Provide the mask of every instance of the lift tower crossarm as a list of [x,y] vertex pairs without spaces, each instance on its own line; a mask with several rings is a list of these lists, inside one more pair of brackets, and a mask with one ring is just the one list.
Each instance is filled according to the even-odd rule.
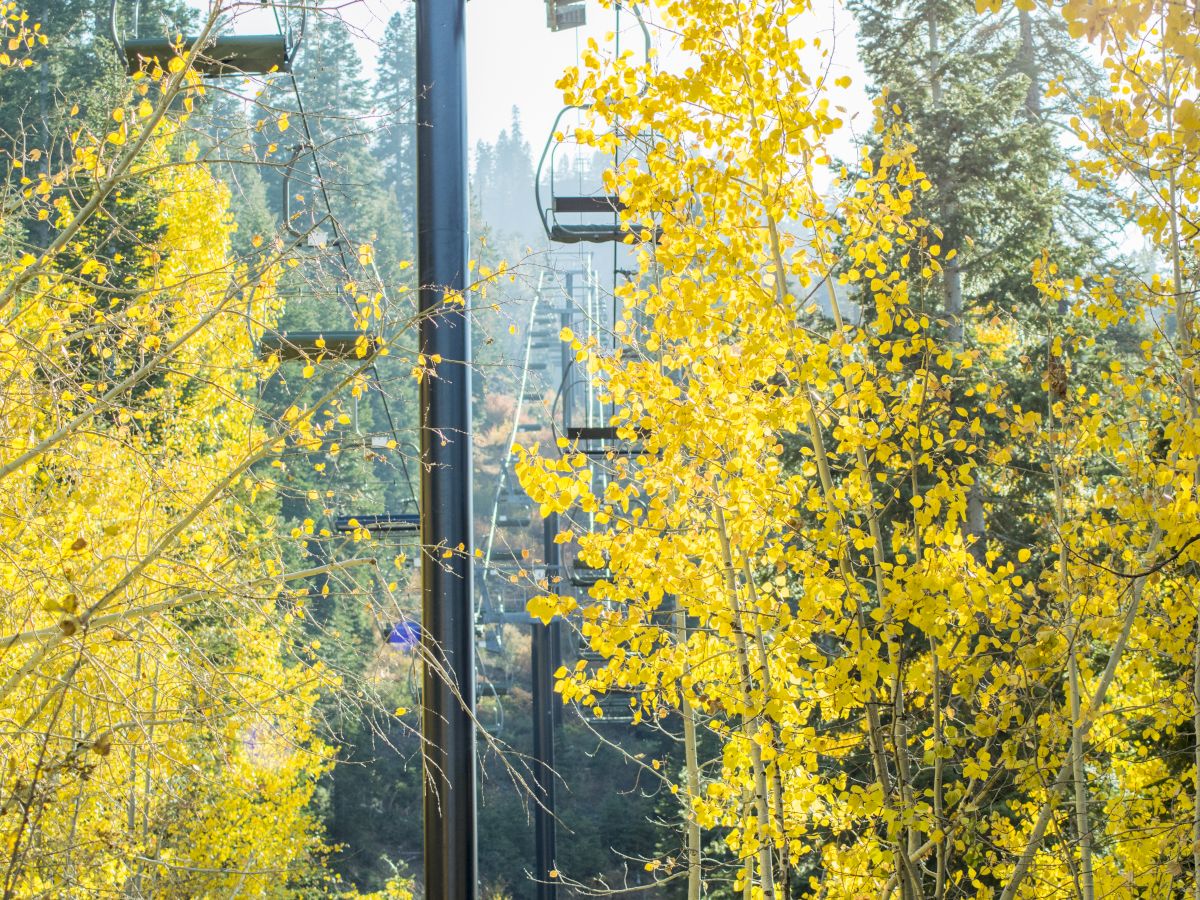
[[427,547],[422,566],[422,641],[427,661],[424,672],[422,720],[424,764],[424,896],[441,900],[476,900],[478,880],[477,852],[473,576],[471,349],[469,313],[463,301],[467,275],[468,223],[465,46],[465,0],[418,0],[416,7],[418,268],[421,352],[428,358],[440,358],[435,375],[421,380],[422,542]]

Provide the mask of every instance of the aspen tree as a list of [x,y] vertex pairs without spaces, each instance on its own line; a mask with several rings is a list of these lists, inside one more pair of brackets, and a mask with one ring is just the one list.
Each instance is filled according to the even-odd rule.
[[[107,111],[62,109],[67,133],[54,135],[55,156],[18,143],[0,148],[10,172],[0,214],[0,590],[0,892],[7,896],[285,896],[327,879],[321,864],[327,850],[313,803],[317,782],[334,761],[313,711],[319,695],[338,689],[338,677],[319,662],[317,647],[295,641],[305,612],[305,580],[373,567],[370,557],[290,572],[283,569],[272,509],[272,462],[286,443],[318,444],[333,424],[338,397],[360,385],[367,354],[314,407],[293,407],[264,427],[252,402],[260,375],[278,361],[256,362],[258,331],[279,312],[278,277],[295,259],[290,245],[270,240],[251,262],[233,258],[229,189],[202,163],[184,128],[201,86],[187,52],[122,81],[123,91]],[[39,27],[13,3],[0,3],[1,66],[29,71],[45,43]]]
[[[1043,897],[1048,889],[1098,896],[1166,896],[1193,855],[1192,678],[1196,621],[1191,569],[1196,444],[1191,371],[1191,157],[1192,25],[1179,4],[1131,4],[1132,14],[1068,2],[1065,11],[1079,33],[1104,34],[1115,97],[1084,98],[1076,129],[1089,155],[1069,167],[1081,185],[1131,171],[1151,185],[1123,205],[1161,246],[1172,273],[1139,286],[1116,274],[1062,275],[1051,247],[1023,262],[1046,309],[1065,310],[1054,335],[1015,322],[974,348],[912,300],[946,275],[941,233],[915,210],[929,183],[901,106],[885,95],[876,102],[876,152],[835,168],[827,144],[839,122],[806,2],[654,3],[653,14],[682,51],[676,68],[605,56],[594,43],[561,82],[567,102],[589,107],[595,121],[574,136],[582,143],[635,148],[606,178],[639,247],[642,280],[617,291],[624,307],[615,355],[564,334],[601,385],[626,451],[592,459],[567,443],[523,450],[518,474],[543,511],[563,513],[571,553],[610,574],[584,596],[538,598],[530,608],[571,618],[606,665],[558,673],[563,698],[599,710],[596,697],[616,688],[640,692],[635,718],[670,723],[684,698],[698,725],[720,741],[699,788],[680,793],[703,828],[721,834],[739,866],[732,888],[752,897],[779,896],[781,870],[805,873],[798,886],[826,897]],[[977,557],[963,537],[984,429],[988,465],[1003,473],[1016,457],[1037,470],[1050,499],[1030,506],[1029,523],[1050,536],[1042,547],[996,541]],[[1015,397],[988,361],[1010,352],[1041,377],[1041,400]],[[657,613],[668,596],[693,624],[682,645]],[[602,493],[592,493],[594,466],[612,470]],[[1171,776],[1187,757],[1189,792]],[[823,318],[813,308],[835,283]]]

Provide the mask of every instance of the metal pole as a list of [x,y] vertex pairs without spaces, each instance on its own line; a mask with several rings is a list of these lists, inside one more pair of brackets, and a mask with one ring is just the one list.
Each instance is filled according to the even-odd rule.
[[[574,355],[567,343],[561,343],[560,348],[560,363],[563,380],[562,402],[563,432],[565,434],[574,426],[574,370],[572,364]],[[560,325],[564,328],[571,328],[574,324],[575,298],[575,284],[574,273],[569,271],[565,275],[565,302],[560,317]]]
[[422,521],[423,647],[440,665],[425,665],[422,716],[424,765],[424,895],[431,900],[475,900],[477,893],[476,757],[474,715],[475,669],[473,634],[473,547],[470,324],[464,305],[445,302],[447,292],[461,298],[466,285],[468,225],[465,47],[465,0],[419,0],[416,7],[418,273],[420,285],[420,349],[427,359],[440,356],[435,372],[421,381]]
[[[549,874],[555,867],[556,845],[554,784],[553,780],[555,709],[553,686],[553,673],[556,667],[554,642],[557,622],[546,625],[536,621],[532,626],[531,655],[533,717],[533,745],[535,801],[535,858],[536,900],[556,900],[556,886]],[[553,587],[555,577],[561,574],[561,547],[553,540],[558,530],[558,515],[553,513],[544,520],[544,551],[545,571],[549,586]]]
[[[551,669],[555,671],[563,665],[562,636],[562,629],[556,621],[551,626],[550,641]],[[563,723],[564,704],[560,702],[552,702],[553,714],[553,724],[556,729],[562,727]],[[561,550],[558,550],[559,568],[560,577],[564,577],[561,565]]]

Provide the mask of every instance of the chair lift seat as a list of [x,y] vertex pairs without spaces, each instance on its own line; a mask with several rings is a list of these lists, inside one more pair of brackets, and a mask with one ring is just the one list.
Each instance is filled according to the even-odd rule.
[[339,516],[334,520],[335,531],[342,533],[350,533],[361,527],[373,532],[415,533],[420,531],[420,515],[416,513],[384,513],[382,514],[368,514],[353,516]]
[[497,526],[503,528],[524,528],[529,526],[532,520],[531,513],[527,510],[518,510],[501,511],[497,517]]
[[[636,232],[622,224],[613,222],[603,223],[569,224],[560,223],[555,218],[550,227],[550,241],[562,243],[576,243],[587,242],[594,243],[623,242],[627,236],[638,236]],[[624,209],[625,205],[617,196],[593,195],[582,196],[569,195],[552,197],[552,211],[555,216],[562,214],[613,214]]]
[[532,520],[533,502],[525,492],[509,482],[506,477],[505,483],[497,498],[496,507],[496,523],[499,528],[524,528],[529,526]]
[[555,213],[569,214],[612,213],[621,211],[625,209],[625,204],[616,196],[588,195],[586,196],[554,196],[553,201],[553,208]]
[[[361,331],[295,331],[294,332],[268,333],[261,338],[258,349],[260,358],[265,358],[277,353],[282,361],[290,361],[320,357],[328,359],[357,359],[358,341],[365,337]],[[368,355],[380,348],[381,343],[378,338],[366,337]]]
[[607,225],[566,225],[555,223],[550,230],[550,240],[557,243],[571,244],[576,243],[600,243],[623,242],[629,232],[621,226]]
[[[618,436],[618,430],[616,426],[579,426],[567,428],[567,438],[571,441],[611,441],[615,442],[621,440]],[[641,428],[636,431],[639,437],[646,436]]]
[[505,650],[502,632],[494,628],[488,628],[482,635],[478,633],[485,629],[478,629],[476,635],[476,644],[477,648],[485,652],[493,654],[503,654]]
[[[587,456],[606,456],[610,454],[621,456],[639,456],[646,452],[639,442],[649,437],[651,433],[648,429],[635,428],[635,440],[631,442],[618,437],[616,426],[582,426],[568,428],[566,434],[567,440],[579,445],[579,451]],[[595,446],[598,441],[602,446]]]
[[538,564],[533,561],[533,556],[530,550],[526,549],[521,549],[501,548],[497,547],[492,550],[491,557],[493,564],[500,563],[518,563],[525,567],[529,567]]
[[630,725],[634,722],[633,709],[629,704],[634,695],[611,694],[598,695],[594,708],[598,708],[604,713],[600,717],[591,712],[589,721],[594,725]]
[[570,566],[568,580],[574,587],[592,587],[601,581],[605,581],[611,578],[611,571],[607,566],[597,567],[592,567],[577,561]]
[[[213,38],[202,48],[195,61],[194,68],[202,76],[215,77],[231,75],[262,75],[274,72],[289,72],[291,68],[288,43],[282,34],[236,35]],[[196,37],[185,37],[178,48],[166,36],[157,38],[139,38],[125,40],[123,48],[129,73],[137,72],[144,61],[156,60],[165,67],[170,58],[189,51],[196,41]]]

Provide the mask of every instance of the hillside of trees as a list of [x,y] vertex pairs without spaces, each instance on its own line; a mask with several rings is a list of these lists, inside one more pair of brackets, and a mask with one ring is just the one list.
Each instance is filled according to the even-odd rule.
[[[473,329],[480,897],[525,899],[550,882],[560,895],[747,900],[1200,898],[1200,425],[1195,298],[1200,231],[1200,18],[1185,0],[845,0],[833,18],[854,23],[852,51],[817,0],[596,1],[588,17],[617,23],[608,41],[581,42],[575,66],[545,73],[569,108],[552,135],[530,134],[517,96],[501,133],[472,136],[469,311]],[[418,343],[415,5],[375,2],[379,33],[360,31],[348,2],[0,0],[0,897],[422,897],[421,570],[452,552],[386,522],[420,518],[420,383],[439,374]],[[551,871],[535,870],[531,629],[553,627],[558,852]],[[274,12],[291,71],[212,76],[213,40]],[[612,229],[611,243],[554,244],[552,195],[604,200],[568,222]],[[166,48],[127,67],[125,48],[154,37]]]

